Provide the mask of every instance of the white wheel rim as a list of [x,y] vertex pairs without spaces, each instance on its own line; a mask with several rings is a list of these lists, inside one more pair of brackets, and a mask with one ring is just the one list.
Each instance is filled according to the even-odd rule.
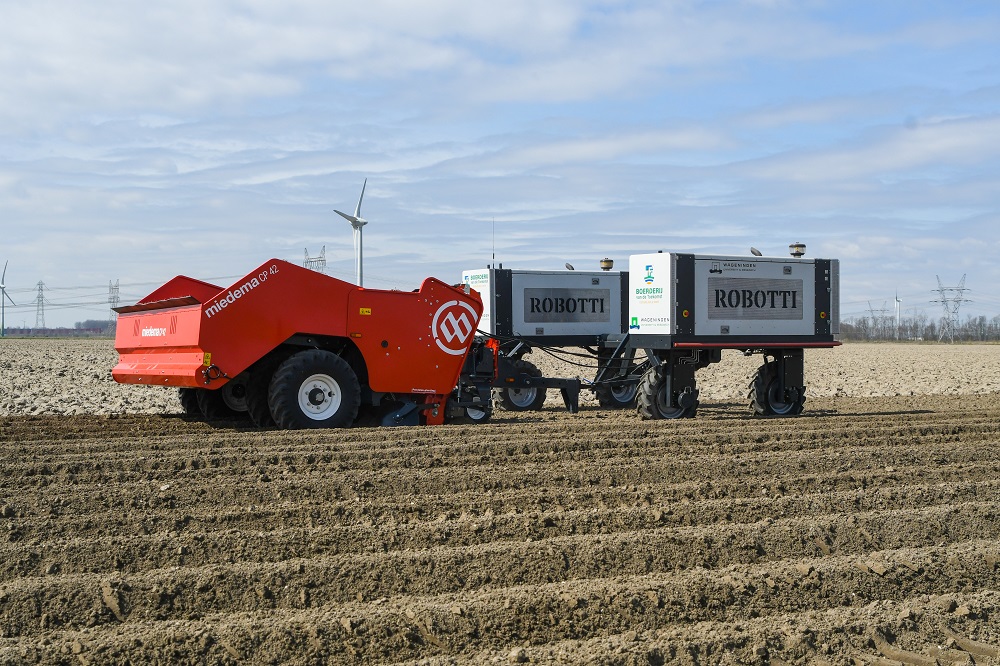
[[339,383],[329,375],[323,374],[314,374],[301,383],[298,393],[298,404],[301,411],[304,415],[313,420],[325,420],[336,414],[342,404],[343,394]]
[[625,385],[612,386],[611,393],[615,400],[620,403],[628,403],[635,399],[638,388],[636,384],[623,384]]
[[484,409],[481,409],[473,407],[466,407],[466,413],[469,418],[475,420],[480,420],[486,417],[487,413]]
[[536,398],[538,388],[514,388],[508,389],[508,397],[511,403],[518,407],[525,408],[531,405]]

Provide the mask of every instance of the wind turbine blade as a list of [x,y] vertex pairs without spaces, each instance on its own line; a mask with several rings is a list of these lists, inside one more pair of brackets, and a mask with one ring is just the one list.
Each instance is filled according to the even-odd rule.
[[352,216],[335,209],[334,212],[338,214],[353,224],[359,219],[355,216]]
[[3,294],[9,302],[16,307],[16,304],[8,294],[7,294],[5,290],[4,290]]
[[5,276],[7,265],[9,260],[4,262],[5,263],[2,276],[0,276],[0,284],[3,284],[5,281]]
[[361,205],[362,203],[367,181],[367,178],[365,178],[360,198],[358,204],[356,208],[355,215],[356,218],[360,218],[361,214]]

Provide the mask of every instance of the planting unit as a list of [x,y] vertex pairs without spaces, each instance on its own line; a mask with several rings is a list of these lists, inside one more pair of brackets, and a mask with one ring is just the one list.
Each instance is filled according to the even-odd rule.
[[361,412],[377,410],[384,424],[438,424],[450,420],[485,420],[490,414],[490,385],[494,377],[495,351],[474,335],[483,309],[478,293],[428,278],[413,292],[367,289],[273,258],[226,288],[179,275],[132,306],[120,307],[115,345],[121,357],[112,374],[118,382],[179,387],[186,412],[214,417],[247,413],[258,426],[276,425],[283,428],[337,427],[350,425]]

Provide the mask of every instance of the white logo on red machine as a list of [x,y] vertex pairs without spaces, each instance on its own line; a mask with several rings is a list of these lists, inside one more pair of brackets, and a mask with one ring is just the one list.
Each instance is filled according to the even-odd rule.
[[453,355],[465,355],[468,346],[467,342],[476,330],[477,315],[471,304],[455,300],[442,304],[434,315],[431,326],[434,339],[440,348],[447,353]]

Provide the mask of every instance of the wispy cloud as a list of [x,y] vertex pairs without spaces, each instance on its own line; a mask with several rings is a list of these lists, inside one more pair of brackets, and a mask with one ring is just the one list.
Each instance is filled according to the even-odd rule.
[[5,233],[0,259],[15,258],[7,282],[27,293],[40,278],[54,285],[151,282],[177,274],[238,275],[272,255],[296,261],[326,245],[330,270],[353,274],[349,229],[331,211],[352,207],[366,176],[366,250],[380,284],[407,287],[429,273],[447,278],[498,253],[508,265],[550,269],[612,255],[623,266],[628,254],[656,248],[743,254],[752,245],[781,254],[792,240],[844,260],[844,298],[867,300],[880,286],[899,280],[917,284],[939,269],[968,271],[970,285],[1000,282],[1000,269],[992,259],[1000,245],[1000,115],[1000,59],[994,43],[1000,28],[1000,11],[987,3],[909,3],[905,8],[877,3],[773,0],[727,2],[627,0],[478,3],[464,1],[332,3],[315,0],[191,0],[145,5],[118,0],[99,3],[42,0],[6,6],[0,28],[0,221]]

